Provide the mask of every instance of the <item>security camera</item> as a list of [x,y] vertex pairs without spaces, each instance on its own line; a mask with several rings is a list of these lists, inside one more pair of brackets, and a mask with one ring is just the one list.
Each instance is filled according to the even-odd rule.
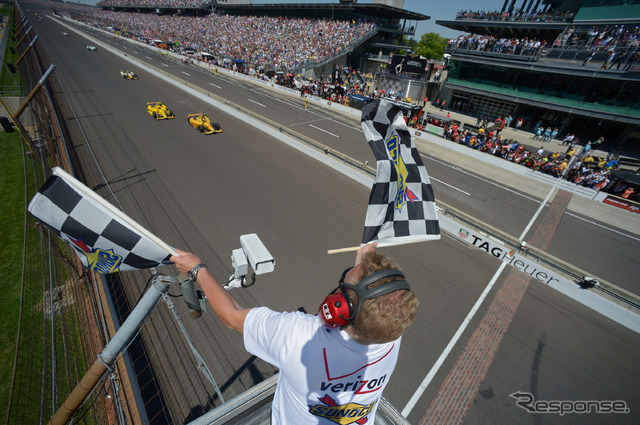
[[243,249],[239,248],[232,251],[232,263],[234,270],[234,278],[242,278],[248,274],[248,261]]
[[256,234],[241,235],[240,240],[242,248],[248,259],[256,275],[272,272],[274,270],[275,260],[271,255],[265,246]]
[[[236,249],[232,251],[231,259],[234,270],[234,273],[224,287],[226,289],[251,286],[255,281],[255,276],[261,274],[272,272],[274,270],[275,260],[255,232],[254,234],[241,235],[240,240],[242,248]],[[254,272],[252,276],[251,282],[247,283],[246,277],[249,271],[249,264]]]

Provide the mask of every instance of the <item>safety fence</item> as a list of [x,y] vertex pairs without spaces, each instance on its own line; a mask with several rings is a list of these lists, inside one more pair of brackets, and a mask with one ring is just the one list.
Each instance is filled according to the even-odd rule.
[[[106,342],[110,324],[105,318],[104,303],[105,295],[92,274],[86,273],[72,249],[25,211],[24,247],[23,254],[18,331],[12,377],[7,412],[5,424],[46,424],[81,379]],[[73,171],[73,156],[66,152],[68,132],[56,116],[57,105],[52,95],[57,90],[53,79],[43,84],[19,115],[17,105],[23,106],[45,72],[51,65],[38,47],[30,28],[29,19],[17,3],[7,33],[10,38],[8,48],[15,49],[19,56],[19,63],[3,63],[4,72],[13,65],[18,68],[21,81],[13,87],[13,92],[5,92],[1,102],[21,136],[24,154],[25,203],[29,202],[50,174],[50,167],[57,166]],[[99,424],[116,423],[135,423],[128,420],[132,409],[118,402],[122,384],[117,368],[123,366],[119,365],[104,378],[74,417],[73,423]]]
[[[148,287],[149,271],[118,273],[97,277],[83,268],[76,255],[70,248],[27,214],[25,230],[25,252],[20,325],[6,424],[47,423],[56,414],[64,409],[60,407],[84,387],[91,367],[103,359],[99,355],[124,323]],[[158,305],[104,374],[77,411],[70,412],[71,423],[104,424],[164,424],[185,423],[222,404],[224,391],[234,396],[275,373],[275,368],[259,364],[250,355],[224,357],[220,350],[227,346],[242,347],[240,335],[227,336],[224,341],[207,338],[217,350],[207,350],[202,360],[167,295],[162,300],[166,307]],[[15,46],[22,59],[18,65],[20,73],[25,78],[24,93],[19,99],[2,99],[10,116],[20,115],[14,123],[23,136],[27,154],[25,162],[38,171],[29,175],[25,197],[27,203],[50,174],[50,168],[60,166],[119,209],[124,209],[106,177],[101,164],[101,152],[94,149],[90,125],[66,80],[53,71],[43,84],[39,81],[54,67],[32,32]],[[172,217],[180,217],[152,194],[163,191],[149,186],[149,180],[131,182],[124,178],[116,180],[121,193],[129,193],[127,212],[140,206],[138,200],[145,196],[144,208],[161,212],[145,218],[154,222],[139,221],[144,225],[171,233],[167,240],[180,240],[185,223]],[[198,324],[188,323],[189,332],[219,333],[225,326],[220,322],[209,323],[203,318]],[[34,12],[27,16],[17,5],[15,31],[17,40],[24,36]],[[209,268],[218,275],[228,276],[230,271],[224,260],[209,261]],[[219,387],[206,364],[216,364],[218,373],[230,376]],[[235,295],[246,305],[256,304],[248,294]],[[16,104],[24,106],[28,98],[28,105],[21,114],[12,110]],[[203,255],[215,260],[216,253],[205,250]],[[194,240],[198,238],[195,229],[189,228]],[[199,326],[207,330],[192,329]]]

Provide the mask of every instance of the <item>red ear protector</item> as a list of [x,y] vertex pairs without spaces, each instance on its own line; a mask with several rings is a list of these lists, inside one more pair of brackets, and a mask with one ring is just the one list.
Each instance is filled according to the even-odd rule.
[[[321,304],[319,310],[319,316],[322,322],[327,326],[333,328],[344,328],[351,322],[357,318],[362,304],[365,300],[376,298],[380,296],[397,290],[410,289],[408,282],[404,278],[405,276],[399,270],[393,269],[388,269],[377,272],[364,278],[357,284],[351,285],[344,282],[344,277],[351,268],[344,271],[340,280],[339,286],[326,297]],[[372,289],[368,289],[369,285],[380,280],[392,276],[399,276],[404,279],[390,282]],[[346,291],[347,287],[354,290],[358,297],[358,302],[355,308],[352,302]]]

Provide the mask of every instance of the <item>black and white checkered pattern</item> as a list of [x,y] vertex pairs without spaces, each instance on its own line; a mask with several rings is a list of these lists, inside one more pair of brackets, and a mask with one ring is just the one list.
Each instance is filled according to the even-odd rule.
[[171,264],[168,251],[143,235],[127,222],[77,189],[74,185],[82,184],[75,180],[72,185],[64,176],[52,175],[45,183],[29,204],[28,211],[74,248],[84,265],[97,272],[104,273],[152,268],[162,264]]
[[425,167],[412,141],[401,111],[391,103],[383,100],[375,100],[365,105],[362,111],[361,123],[366,138],[373,151],[377,161],[377,173],[371,192],[366,217],[362,243],[375,242],[397,242],[421,240],[435,240],[440,238],[440,232],[432,187]]

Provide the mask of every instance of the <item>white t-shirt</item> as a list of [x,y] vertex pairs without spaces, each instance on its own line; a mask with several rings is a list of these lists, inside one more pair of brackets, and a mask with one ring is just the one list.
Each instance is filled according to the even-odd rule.
[[311,424],[366,424],[371,425],[383,390],[390,378],[397,360],[401,339],[386,344],[363,345],[349,338],[347,333],[338,329],[329,329],[323,325],[318,317],[300,312],[279,313],[264,307],[252,309],[246,317],[244,327],[244,341],[246,350],[280,369],[280,374],[272,406],[272,425]]

